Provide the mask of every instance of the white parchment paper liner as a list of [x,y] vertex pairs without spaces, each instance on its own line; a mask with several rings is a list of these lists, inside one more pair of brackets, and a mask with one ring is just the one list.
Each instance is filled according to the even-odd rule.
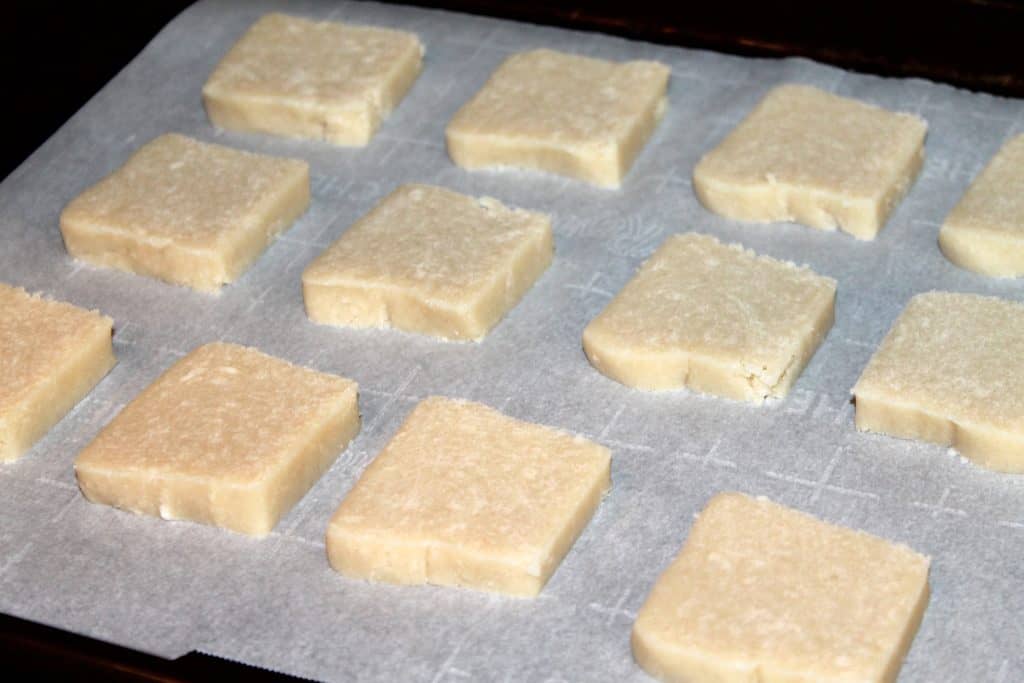
[[[940,447],[855,432],[848,392],[888,326],[913,294],[935,288],[1021,298],[1023,283],[977,276],[947,263],[936,246],[937,227],[968,183],[1010,134],[1024,130],[1024,103],[923,82],[858,75],[799,59],[756,60],[442,12],[358,2],[331,3],[204,2],[178,16],[136,59],[0,186],[0,280],[103,311],[116,320],[117,369],[20,462],[0,468],[0,611],[169,657],[197,650],[294,674],[328,680],[647,680],[629,655],[629,633],[635,611],[686,535],[694,515],[715,492],[733,489],[764,495],[812,514],[908,544],[933,557],[931,603],[899,680],[1012,680],[1024,679],[1024,479],[966,465]],[[378,585],[344,579],[328,568],[321,539],[332,510],[419,398],[435,393],[483,401],[518,417],[584,433],[614,449],[613,490],[538,600],[507,599],[466,590]],[[77,453],[124,404],[184,352],[216,338],[233,341],[359,381],[364,428],[349,449],[266,541],[201,526],[142,517],[87,503],[76,489],[71,465]],[[699,230],[777,257],[804,263],[838,280],[837,323],[787,399],[761,408],[685,392],[646,394],[618,385],[591,369],[579,348],[582,329],[667,234]],[[393,331],[353,331],[308,323],[301,304],[299,273],[316,254],[393,187],[404,181],[427,182],[553,214],[557,243],[556,261],[518,307],[480,344],[450,344]],[[306,159],[312,164],[313,206],[239,281],[213,296],[71,261],[61,245],[57,216],[65,203],[119,165],[137,146],[168,130],[245,149]],[[874,243],[794,225],[753,225],[727,221],[702,209],[689,186],[692,167],[773,85],[802,81],[887,107],[919,113],[930,122],[925,170]],[[615,59],[657,59],[672,66],[668,113],[618,192],[552,176],[512,171],[468,173],[450,164],[444,149],[443,126],[506,56],[540,46]],[[199,90],[214,65],[251,22],[269,10],[414,30],[426,45],[425,72],[368,147],[362,149],[215,131],[203,113]]]

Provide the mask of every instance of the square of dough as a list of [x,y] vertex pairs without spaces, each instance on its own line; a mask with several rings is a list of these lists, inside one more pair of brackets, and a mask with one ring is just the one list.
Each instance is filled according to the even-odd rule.
[[693,173],[694,189],[701,203],[713,212],[738,220],[760,222],[791,221],[826,230],[840,229],[862,240],[874,239],[897,202],[904,196],[922,166],[927,125],[923,119],[908,113],[896,113],[807,86],[786,84],[773,89],[744,121],[698,163]]
[[356,327],[391,327],[449,339],[480,340],[516,304],[552,262],[553,240],[550,218],[545,214],[510,208],[491,198],[473,198],[436,186],[404,184],[382,200],[311,263],[302,275],[303,295],[308,317],[318,323]]
[[228,129],[323,140],[339,145],[366,146],[381,123],[403,98],[420,73],[424,48],[416,35],[390,29],[315,21],[274,13],[261,17],[224,57],[209,78],[202,91],[205,108],[214,125]]
[[616,189],[665,112],[669,67],[653,61],[612,62],[541,49],[510,56],[493,74],[481,90],[456,113],[446,130],[448,151],[455,164],[470,169],[499,166],[519,166],[560,174]]
[[829,524],[769,501],[731,492],[715,496],[700,514],[678,556],[657,581],[637,617],[631,637],[635,659],[650,674],[664,681],[732,683],[784,683],[829,681],[872,682],[894,681],[921,621],[929,597],[928,574],[930,560],[908,548],[862,532]]
[[96,312],[29,294],[23,290],[0,283],[0,462],[9,462],[19,458],[93,388],[116,363],[112,345],[112,320]]
[[913,297],[872,357],[853,390],[856,408],[855,418],[857,429],[948,445],[985,467],[1006,472],[1024,472],[1024,364],[1024,305],[992,297],[946,292],[930,292]]
[[225,343],[213,343],[199,347],[171,367],[124,408],[77,457],[75,468],[80,489],[90,501],[167,519],[192,520],[255,536],[268,535],[279,520],[316,482],[360,429],[356,382],[297,366],[249,348]]
[[1024,135],[1019,135],[1008,142],[974,181],[946,219],[939,233],[939,245],[946,257],[956,265],[982,274],[1001,277],[1015,277],[1024,275]]
[[452,585],[525,596],[538,594],[594,513],[603,495],[610,489],[610,451],[600,445],[555,429],[515,420],[481,404],[432,396],[419,403],[393,438],[369,466],[331,519],[325,540],[331,566],[345,576],[392,583]]
[[650,390],[689,388],[734,399],[761,403],[767,396],[785,396],[833,324],[836,282],[804,267],[758,255],[736,244],[723,244],[711,236],[689,233],[669,237],[609,304],[583,331],[583,348],[592,365],[607,376],[629,386]]
[[178,134],[165,134],[140,147],[122,167],[74,199],[61,214],[60,225],[66,248],[72,256],[100,266],[111,267],[206,291],[214,291],[239,277],[279,233],[285,231],[308,206],[310,194],[308,164],[300,160],[269,157],[194,140]]

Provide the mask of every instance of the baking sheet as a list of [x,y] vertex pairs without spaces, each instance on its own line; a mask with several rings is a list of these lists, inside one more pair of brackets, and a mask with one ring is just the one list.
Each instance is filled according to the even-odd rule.
[[[718,490],[743,490],[904,543],[932,556],[933,597],[899,680],[1011,681],[1024,679],[1024,562],[1024,478],[984,471],[935,446],[854,432],[849,390],[892,321],[912,294],[938,288],[1022,299],[1022,282],[988,279],[953,267],[936,248],[937,227],[970,180],[1011,133],[1024,131],[1024,102],[976,94],[922,81],[861,76],[800,59],[757,60],[442,12],[358,2],[327,3],[203,2],[187,10],[0,187],[0,280],[105,312],[116,320],[117,368],[21,461],[0,468],[0,611],[167,657],[195,650],[316,679],[497,680],[648,680],[629,655],[629,630],[646,593],[686,536],[694,514]],[[522,600],[448,588],[375,585],[341,578],[327,567],[322,538],[330,513],[419,398],[436,393],[486,402],[516,417],[574,430],[612,447],[614,488],[539,599]],[[356,440],[267,540],[257,540],[199,525],[142,517],[87,503],[77,491],[71,466],[77,453],[122,406],[176,359],[198,344],[220,339],[251,345],[280,357],[359,381],[364,427]],[[761,408],[685,392],[650,394],[629,390],[590,368],[579,346],[582,329],[667,235],[700,230],[777,257],[803,262],[839,281],[836,324],[787,399]],[[304,317],[298,277],[307,263],[388,191],[405,181],[427,182],[553,214],[557,254],[553,265],[515,310],[480,344],[447,343],[394,331],[357,331],[315,326]],[[137,146],[168,130],[249,150],[308,159],[312,167],[313,207],[238,281],[217,297],[77,263],[64,253],[57,225],[62,205],[119,165]],[[773,85],[800,81],[891,108],[917,112],[930,122],[925,170],[874,243],[794,225],[749,225],[722,219],[700,208],[690,186],[690,169]],[[540,46],[614,59],[657,59],[672,66],[669,111],[619,192],[556,177],[518,171],[466,172],[450,164],[442,144],[445,123],[507,55]],[[204,116],[199,90],[214,65],[251,22],[269,10],[414,30],[426,45],[425,72],[370,145],[362,149],[215,131]]]

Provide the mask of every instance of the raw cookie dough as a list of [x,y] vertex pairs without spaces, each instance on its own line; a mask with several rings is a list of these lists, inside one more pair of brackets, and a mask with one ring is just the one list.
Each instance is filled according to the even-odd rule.
[[1008,142],[975,180],[946,219],[939,233],[939,245],[946,257],[956,265],[983,274],[1001,277],[1015,277],[1024,275],[1024,135],[1019,135]]
[[67,251],[75,257],[99,265],[153,277],[205,291],[215,291],[240,276],[278,234],[290,226],[309,204],[309,172],[305,161],[264,156],[197,141],[178,134],[165,134],[144,145],[118,170],[74,199],[61,214],[60,225]]
[[451,339],[481,339],[516,304],[550,264],[553,256],[553,239],[550,218],[544,214],[509,208],[491,198],[473,198],[439,187],[412,184],[399,187],[353,225],[338,240],[313,261],[303,274],[303,295],[308,316],[315,322],[354,327],[391,327]]
[[605,492],[610,488],[610,452],[599,444],[550,428],[515,420],[481,404],[435,397],[422,401],[348,494],[329,523],[326,544],[331,567],[350,577],[395,583],[452,585],[525,596],[538,594],[593,514]]
[[711,236],[689,233],[669,237],[626,286],[583,331],[583,348],[592,365],[607,376],[629,386],[650,390],[687,388],[760,404],[767,396],[784,397],[833,324],[836,281],[793,264],[758,255],[737,245],[724,245]]
[[929,559],[903,546],[854,530],[829,524],[766,500],[729,492],[715,496],[697,519],[681,552],[658,580],[637,617],[632,634],[633,654],[648,673],[664,681],[731,683],[785,683],[829,681],[872,682],[894,681],[927,606]]
[[912,114],[892,112],[804,85],[783,85],[772,90],[743,122],[697,164],[693,177],[695,193],[706,208],[729,218],[759,222],[792,221],[827,230],[841,229],[862,240],[874,239],[895,204],[903,197],[922,166],[927,122]]
[[111,340],[113,320],[98,313],[30,294],[21,289],[0,283],[0,463],[18,459],[96,385],[116,363]]
[[607,187],[617,188],[664,113],[670,68],[653,61],[612,62],[541,49],[510,56],[493,74],[485,85],[452,119],[446,131],[448,151],[455,164],[470,169],[508,165],[553,172]]
[[259,19],[225,56],[202,89],[204,104],[212,123],[221,128],[325,140],[338,145],[366,146],[384,118],[397,106],[420,73],[423,47],[416,35],[390,29],[313,21],[281,14],[268,14]]
[[853,390],[856,406],[857,429],[949,445],[983,466],[999,471],[1024,472],[1024,332],[1024,306],[1017,303],[978,295],[941,292],[932,292],[914,296],[872,357]]
[[168,370],[121,411],[79,456],[75,464],[79,487],[90,501],[169,519],[190,520],[263,537],[321,476],[360,428],[356,382],[300,367],[245,347],[221,342],[200,346]]

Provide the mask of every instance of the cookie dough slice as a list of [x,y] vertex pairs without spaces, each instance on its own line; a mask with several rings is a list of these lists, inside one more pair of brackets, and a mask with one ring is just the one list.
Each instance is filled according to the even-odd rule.
[[649,61],[612,62],[542,49],[513,55],[496,70],[486,84],[451,120],[446,133],[449,155],[457,165],[470,169],[500,166],[518,166],[561,174],[607,187],[617,188],[666,110],[666,92],[670,69],[661,63]]
[[95,312],[28,293],[21,289],[0,283],[0,463],[18,459],[94,387],[116,363],[112,345],[112,319]]
[[724,245],[711,236],[689,233],[669,237],[626,286],[583,331],[583,348],[592,365],[607,376],[629,386],[650,390],[687,388],[760,404],[768,396],[784,397],[833,324],[836,281],[793,264],[758,255],[737,245]]
[[603,494],[610,489],[610,453],[605,447],[554,429],[519,421],[476,403],[433,397],[421,402],[348,494],[330,521],[326,542],[331,567],[349,577],[402,584],[439,584],[528,596],[538,594],[592,516]]
[[119,169],[69,203],[60,216],[60,227],[68,253],[84,261],[213,292],[241,275],[278,234],[286,230],[308,205],[310,195],[308,165],[304,161],[270,157],[201,142],[178,134],[165,134],[144,145]]
[[939,245],[945,256],[956,265],[982,274],[1000,277],[1015,277],[1024,275],[1024,135],[1020,135],[1008,141],[975,180],[946,219],[939,233]]
[[220,342],[201,346],[174,365],[130,403],[104,429],[76,460],[75,469],[81,491],[90,501],[167,519],[192,520],[255,536],[268,535],[279,520],[323,474],[358,431],[360,422],[354,381],[300,367],[245,347]]
[[315,21],[274,13],[261,17],[222,59],[203,88],[203,101],[212,123],[221,128],[324,140],[339,145],[366,146],[383,120],[398,105],[421,71],[423,46],[415,34],[389,29]]
[[984,467],[1007,472],[1024,472],[1024,364],[1024,306],[1018,303],[977,295],[942,292],[932,292],[914,296],[872,357],[853,390],[856,407],[855,421],[858,429],[949,445]]
[[309,318],[315,322],[350,327],[390,327],[456,340],[480,340],[521,298],[552,262],[553,254],[552,224],[548,215],[507,207],[495,199],[470,197],[439,187],[412,184],[399,187],[356,223],[309,265],[302,276],[304,301]]
[[657,581],[637,617],[632,634],[633,656],[648,673],[662,680],[692,683],[790,683],[798,681],[894,682],[922,618],[929,596],[928,577],[929,559],[903,546],[854,530],[829,524],[766,500],[729,492],[713,498],[697,519],[681,552]]
[[804,85],[783,85],[772,90],[743,122],[718,146],[702,158],[693,172],[695,194],[707,209],[732,219],[757,222],[792,221],[827,230],[841,229],[862,240],[874,239],[895,205],[904,195],[922,167],[927,124],[922,118],[906,113],[895,113]]

